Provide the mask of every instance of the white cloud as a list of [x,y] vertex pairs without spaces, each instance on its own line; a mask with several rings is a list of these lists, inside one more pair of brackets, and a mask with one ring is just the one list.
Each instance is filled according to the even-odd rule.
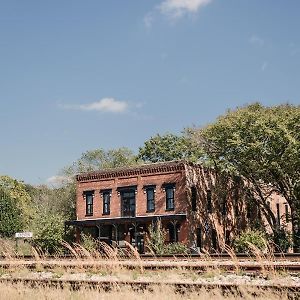
[[63,108],[68,109],[75,109],[85,111],[97,111],[101,112],[120,113],[124,112],[127,110],[129,105],[126,101],[120,101],[113,98],[102,98],[101,100],[94,102],[86,104],[76,105],[63,105]]
[[146,27],[146,28],[150,29],[152,26],[153,20],[154,22],[154,17],[152,12],[148,13],[147,13],[144,18],[144,23]]
[[265,60],[265,63],[264,61],[261,67],[261,71],[264,72],[266,69],[268,65],[268,64]]
[[71,182],[71,178],[70,178],[66,176],[54,175],[56,176],[53,176],[49,177],[46,181],[47,184],[54,187],[58,187]]
[[249,41],[252,45],[256,45],[262,47],[265,43],[264,39],[256,35],[252,35],[249,39]]
[[179,18],[188,13],[195,13],[201,8],[207,5],[213,1],[211,0],[164,0],[158,7],[161,13],[162,13],[172,18]]

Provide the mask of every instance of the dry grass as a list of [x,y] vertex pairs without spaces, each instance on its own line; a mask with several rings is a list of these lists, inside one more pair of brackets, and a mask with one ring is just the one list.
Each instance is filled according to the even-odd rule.
[[66,299],[81,299],[94,300],[101,299],[128,300],[143,299],[160,300],[164,299],[173,300],[189,299],[192,300],[196,299],[201,300],[225,300],[243,299],[250,300],[259,300],[270,299],[275,300],[298,299],[284,293],[264,291],[253,288],[246,289],[242,289],[238,292],[229,292],[225,293],[218,289],[217,288],[209,291],[204,289],[198,292],[182,292],[180,293],[169,287],[163,286],[156,287],[151,290],[134,290],[129,287],[116,287],[109,291],[105,291],[101,289],[95,289],[83,288],[77,291],[73,291],[67,288],[50,288],[42,287],[34,289],[31,289],[21,284],[15,285],[7,285],[0,284],[0,291],[1,299],[11,300],[15,299],[26,300],[41,300],[45,299],[49,300]]
[[[89,251],[79,244],[70,244],[63,242],[62,244],[71,257],[70,261],[76,266],[71,269],[66,268],[63,261],[58,259],[52,261],[57,263],[50,273],[50,278],[57,279],[75,276],[86,279],[97,276],[105,276],[113,281],[116,287],[109,292],[98,289],[92,289],[84,288],[77,291],[72,291],[67,288],[59,289],[44,287],[32,289],[23,285],[8,285],[0,284],[0,299],[115,299],[149,299],[154,300],[171,299],[221,299],[258,299],[279,299],[283,300],[288,299],[287,294],[268,292],[252,288],[241,289],[239,294],[230,293],[226,295],[217,289],[208,291],[204,289],[200,292],[190,292],[183,294],[177,293],[167,286],[154,287],[145,291],[141,290],[136,291],[130,288],[118,287],[116,283],[119,280],[146,280],[162,283],[169,281],[177,282],[183,280],[196,283],[202,279],[209,281],[217,276],[221,277],[226,273],[222,268],[222,264],[211,257],[209,253],[205,253],[202,260],[193,261],[187,256],[187,262],[182,263],[175,259],[167,262],[173,266],[172,270],[159,270],[145,271],[144,262],[135,248],[126,242],[126,249],[120,251],[116,248],[112,248],[105,243],[97,242],[97,248]],[[19,277],[24,278],[44,273],[43,262],[47,257],[47,253],[43,253],[41,249],[31,248],[37,268],[31,271],[25,266],[21,267],[17,264],[13,265],[8,269],[0,269],[0,277],[4,275],[14,278]],[[267,262],[275,262],[274,255],[269,247],[267,254],[262,252],[254,246],[250,245],[254,256],[248,260],[260,265],[263,277],[281,278],[283,274],[272,267],[266,266]],[[1,243],[0,248],[0,253],[6,261],[14,262],[22,262],[22,256],[15,252],[13,245],[8,243]],[[241,263],[231,248],[226,247],[226,251],[230,255],[235,275],[241,275]],[[186,266],[200,263],[204,269],[204,273],[198,273]],[[134,266],[129,270],[123,266],[125,257]],[[153,261],[154,264],[159,264],[159,261]],[[257,296],[253,297],[255,292]]]

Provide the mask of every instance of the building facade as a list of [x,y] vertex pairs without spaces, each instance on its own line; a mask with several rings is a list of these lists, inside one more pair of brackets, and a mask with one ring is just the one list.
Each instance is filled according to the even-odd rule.
[[166,234],[167,243],[178,242],[207,251],[221,251],[225,244],[229,244],[239,232],[247,228],[251,222],[263,221],[258,207],[249,207],[248,195],[243,182],[238,178],[230,178],[219,175],[214,172],[199,165],[180,161],[157,163],[128,168],[105,170],[77,175],[76,220],[66,222],[66,225],[71,225],[76,227],[78,239],[81,231],[88,232],[94,237],[109,244],[122,246],[125,240],[135,246],[141,253],[147,250],[147,238],[150,225],[154,226],[159,219]]

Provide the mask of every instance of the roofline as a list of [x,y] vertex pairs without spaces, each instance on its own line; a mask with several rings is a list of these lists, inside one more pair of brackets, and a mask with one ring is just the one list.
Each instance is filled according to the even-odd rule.
[[164,173],[168,172],[181,171],[185,169],[185,165],[189,164],[190,165],[195,165],[191,163],[183,160],[176,160],[178,161],[173,161],[154,163],[145,164],[131,167],[127,167],[111,169],[106,169],[98,171],[93,172],[83,173],[76,175],[76,179],[78,182],[85,181],[104,179],[112,178],[117,177],[122,177],[136,175],[154,173]]

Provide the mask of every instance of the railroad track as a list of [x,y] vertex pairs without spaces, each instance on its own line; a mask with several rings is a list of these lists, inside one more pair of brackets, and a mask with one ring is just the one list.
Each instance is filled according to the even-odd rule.
[[38,269],[51,270],[56,268],[69,269],[75,269],[94,270],[123,268],[126,269],[161,270],[184,269],[193,270],[199,272],[205,272],[210,269],[217,269],[229,272],[237,272],[241,271],[258,273],[266,271],[284,271],[292,273],[300,273],[300,262],[280,261],[269,261],[265,260],[257,261],[191,261],[172,260],[174,261],[151,260],[147,261],[143,260],[129,260],[125,261],[111,260],[75,260],[46,260],[24,261],[20,260],[8,261],[0,261],[0,268],[4,269],[25,268],[32,270]]
[[[186,254],[168,255],[159,255],[155,256],[148,254],[141,254],[139,258],[140,260],[151,261],[149,260],[162,261],[169,261],[167,260],[178,261],[205,260],[205,261],[209,260],[213,261],[214,260],[232,260],[232,258],[229,254],[225,253],[221,253],[219,254],[211,254],[207,255],[203,254],[192,254],[184,255]],[[278,260],[295,261],[300,261],[300,253],[275,253],[271,255],[272,259],[278,261]],[[76,259],[73,255],[68,255],[56,256],[48,255],[46,256],[41,256],[41,259],[46,260],[56,260],[54,259],[63,260],[72,260]],[[247,260],[255,260],[256,258],[255,256],[242,253],[235,254],[236,259],[240,261]],[[36,259],[36,257],[32,255],[26,255],[22,256],[11,257],[21,260],[31,261]],[[0,255],[0,261],[9,259],[9,257]],[[118,257],[118,260],[128,260],[128,257]],[[83,259],[87,259],[84,256]]]
[[152,291],[154,287],[165,287],[167,286],[173,288],[175,292],[183,293],[200,291],[204,289],[209,290],[217,289],[227,293],[230,292],[249,291],[249,293],[257,294],[258,291],[262,291],[283,292],[291,294],[295,297],[300,295],[300,285],[280,285],[280,286],[272,284],[247,284],[225,283],[204,283],[182,282],[166,282],[131,280],[93,280],[61,279],[42,279],[20,278],[0,278],[0,283],[4,284],[17,285],[21,284],[33,288],[42,288],[46,287],[55,288],[65,288],[73,290],[79,290],[85,288],[102,290],[103,291],[108,291],[122,287],[129,287],[136,291],[141,291],[148,290]]

